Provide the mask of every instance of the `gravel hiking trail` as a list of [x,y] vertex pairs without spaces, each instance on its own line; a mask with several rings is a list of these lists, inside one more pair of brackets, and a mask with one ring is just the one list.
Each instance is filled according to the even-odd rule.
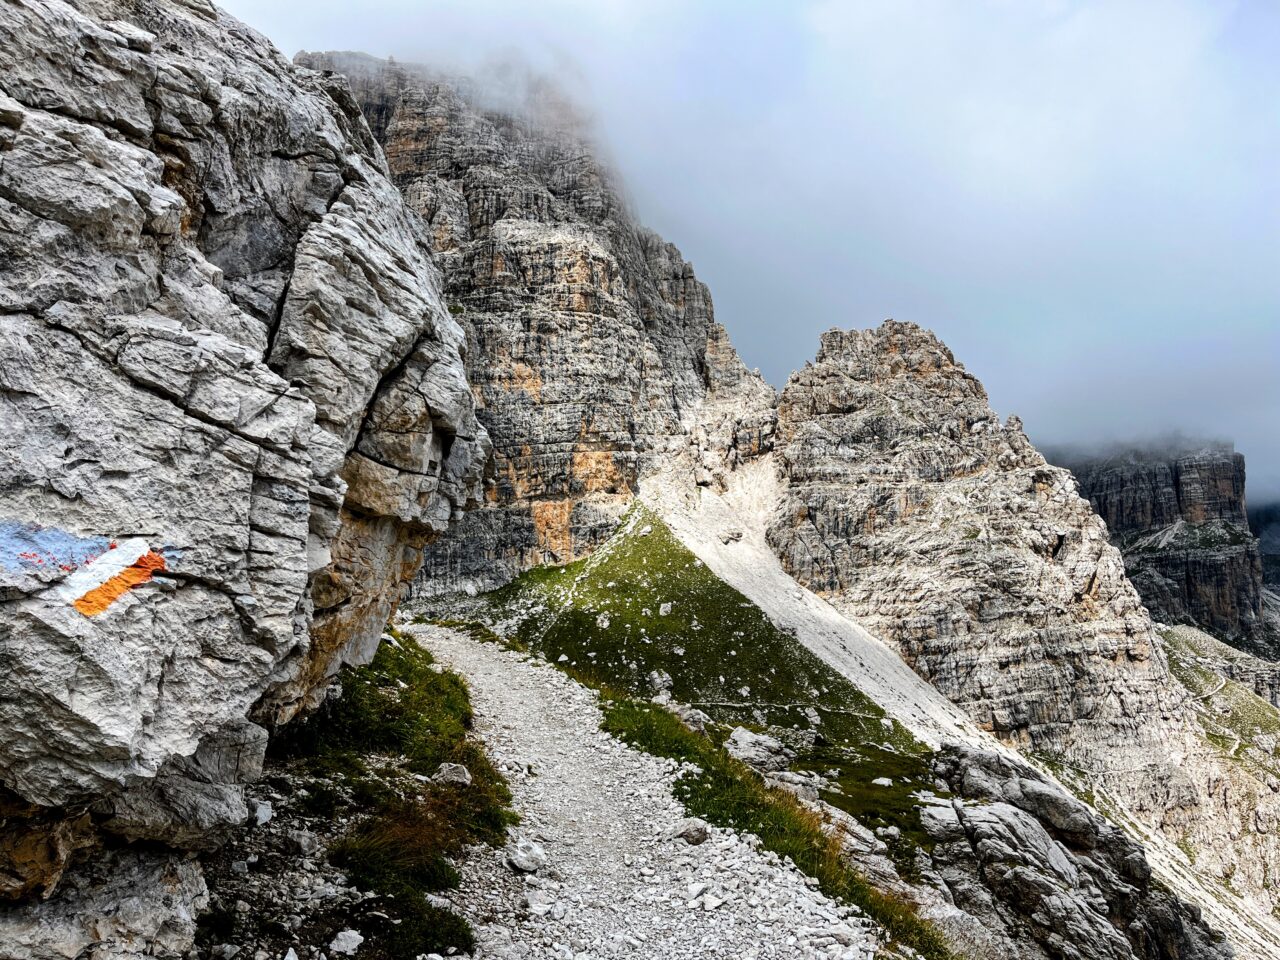
[[814,958],[869,960],[877,948],[873,925],[850,908],[824,897],[801,872],[733,831],[708,826],[706,841],[694,845],[672,834],[691,823],[671,791],[681,772],[675,762],[638,752],[600,730],[601,714],[595,694],[541,661],[439,626],[405,625],[403,630],[469,683],[478,733],[495,765],[507,776],[521,820],[505,849],[474,848],[460,866],[462,882],[446,899],[476,927],[479,958],[590,960],[597,958],[733,958],[739,960]]

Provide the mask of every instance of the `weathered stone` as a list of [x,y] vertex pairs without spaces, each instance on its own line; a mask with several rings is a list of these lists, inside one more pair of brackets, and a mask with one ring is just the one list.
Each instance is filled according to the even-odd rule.
[[1076,474],[1081,492],[1107,524],[1113,543],[1123,551],[1128,574],[1154,619],[1168,624],[1192,624],[1257,655],[1280,660],[1280,622],[1270,620],[1265,609],[1262,555],[1258,539],[1250,532],[1245,506],[1245,465],[1243,456],[1225,444],[1184,442],[1167,449],[1132,448],[1106,455],[1085,456],[1065,450],[1053,457]]
[[96,839],[96,831],[87,813],[51,811],[25,802],[13,795],[0,795],[0,901],[22,899],[31,895],[48,896],[56,887],[77,851],[92,845]]
[[[817,361],[792,376],[779,402],[776,454],[782,493],[766,535],[789,573],[899,650],[907,662],[983,726],[1010,745],[1043,753],[1080,771],[1131,818],[1195,851],[1201,882],[1211,887],[1223,875],[1268,911],[1276,901],[1270,878],[1280,853],[1268,830],[1280,811],[1263,768],[1235,763],[1205,734],[1180,682],[1171,675],[1159,635],[1125,572],[1123,559],[1067,470],[1049,465],[1027,440],[1016,417],[1000,424],[979,384],[932,334],[914,325],[887,321],[877,329],[826,333]],[[1028,808],[1066,836],[1076,829],[1078,809],[1048,806]],[[990,794],[997,802],[1050,802],[1033,787],[1027,795]],[[1237,827],[1260,819],[1265,829]]]
[[339,665],[369,658],[427,543],[476,497],[489,442],[476,420],[461,360],[465,334],[445,309],[425,230],[389,178],[383,156],[343,81],[292,66],[262,38],[210,5],[173,3],[67,3],[19,0],[0,12],[0,302],[0,780],[26,801],[46,806],[89,803],[119,833],[187,846],[202,843],[246,814],[238,784],[255,772],[208,746],[254,718],[276,724],[314,700]]
[[24,960],[62,960],[89,956],[97,960],[131,960],[142,957],[176,958],[186,956],[193,947],[197,916],[207,907],[208,895],[199,864],[194,860],[127,850],[103,852],[69,873],[58,895],[49,901],[18,907],[0,906],[0,954]]
[[934,767],[958,797],[949,808],[927,807],[921,823],[935,841],[932,857],[957,906],[986,923],[1002,943],[1016,944],[1019,957],[1074,956],[1102,960],[1180,956],[1223,958],[1233,956],[1230,948],[1205,927],[1198,912],[1151,882],[1151,870],[1139,845],[1033,768],[1009,756],[953,744],[939,752]]
[[1069,472],[1048,465],[1027,440],[1016,417],[1002,426],[988,405],[983,387],[932,334],[913,324],[887,321],[877,329],[824,333],[817,361],[792,375],[780,400],[778,438],[787,491],[767,534],[789,573],[900,649],[906,661],[987,728],[1012,741],[1055,750],[1095,725],[1110,739],[1118,729],[1139,732],[1144,714],[1170,709],[1164,665],[1153,657],[1154,632],[1103,525],[1077,493]]
[[[697,434],[699,477],[708,484],[748,452],[759,453],[771,436],[773,390],[744,368],[712,313],[710,296],[677,249],[635,223],[610,173],[599,163],[584,125],[551,86],[536,86],[517,111],[490,110],[469,86],[433,73],[356,54],[303,54],[300,64],[344,72],[387,155],[394,180],[430,228],[450,307],[468,331],[467,368],[483,422],[497,442],[483,508],[467,515],[455,533],[428,546],[417,590],[497,585],[534,563],[569,561],[588,552],[611,532],[647,468]],[[715,392],[736,394],[695,428],[693,412]]]
[[442,763],[431,777],[432,781],[442,784],[448,784],[465,787],[470,785],[472,781],[472,775],[465,765],[453,763]]
[[545,867],[548,862],[547,854],[538,843],[526,837],[518,837],[508,846],[505,857],[505,862],[513,869],[521,873],[535,873]]
[[764,771],[772,771],[785,770],[794,754],[784,743],[769,735],[756,733],[744,727],[735,727],[723,745],[729,754],[756,769]]

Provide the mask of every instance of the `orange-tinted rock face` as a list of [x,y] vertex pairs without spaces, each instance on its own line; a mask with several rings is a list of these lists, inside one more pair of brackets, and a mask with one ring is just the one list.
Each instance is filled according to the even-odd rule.
[[[421,589],[467,580],[493,586],[533,563],[568,561],[589,551],[608,533],[632,496],[647,465],[672,444],[688,445],[693,412],[707,394],[716,367],[741,366],[727,339],[714,325],[708,292],[676,249],[635,223],[570,108],[551,89],[537,90],[511,115],[487,111],[451,82],[354,54],[301,55],[302,64],[344,72],[385,150],[394,180],[430,228],[450,310],[468,330],[467,371],[495,450],[484,507],[467,515],[456,532],[427,547]],[[761,445],[759,428],[742,433],[743,448]]]

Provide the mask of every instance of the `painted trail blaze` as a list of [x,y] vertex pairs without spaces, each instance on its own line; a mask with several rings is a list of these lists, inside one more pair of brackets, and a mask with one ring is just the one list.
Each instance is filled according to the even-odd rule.
[[91,589],[73,602],[75,609],[86,616],[93,616],[103,612],[116,600],[129,590],[150,580],[156,571],[163,571],[165,567],[164,556],[149,550],[131,565],[120,571],[98,586]]

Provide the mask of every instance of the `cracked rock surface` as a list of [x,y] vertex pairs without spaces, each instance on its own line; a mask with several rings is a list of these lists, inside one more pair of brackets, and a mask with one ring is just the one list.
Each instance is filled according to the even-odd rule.
[[[497,586],[532,564],[566,562],[585,554],[609,535],[647,468],[671,451],[698,442],[701,483],[746,452],[760,452],[772,431],[773,388],[746,371],[714,317],[709,292],[675,247],[636,222],[610,171],[600,162],[584,121],[551,85],[537,82],[512,102],[497,104],[482,89],[426,70],[349,53],[300,54],[299,63],[344,73],[386,153],[394,181],[428,225],[450,307],[468,332],[468,373],[495,450],[483,508],[468,514],[454,532],[429,547],[417,589]],[[729,392],[737,400],[719,405],[707,427],[699,427],[697,411],[713,395]]]
[[18,800],[92,815],[114,833],[188,846],[246,815],[238,784],[259,765],[265,737],[251,722],[281,722],[309,702],[341,663],[368,658],[427,542],[475,497],[489,442],[477,422],[461,359],[464,335],[443,305],[424,230],[388,177],[384,158],[343,81],[294,67],[258,35],[206,2],[6,0],[0,8],[0,375],[0,779]]
[[[1272,909],[1275,900],[1270,876],[1280,855],[1272,826],[1280,807],[1266,772],[1238,763],[1205,734],[1187,700],[1189,694],[1171,674],[1161,640],[1102,521],[1079,493],[1070,471],[1052,465],[1031,445],[1016,417],[999,422],[981,385],[930,331],[891,319],[875,329],[827,332],[815,362],[792,375],[780,398],[775,453],[784,490],[769,522],[768,540],[789,574],[892,645],[917,672],[998,738],[1041,759],[1065,762],[1089,789],[1105,795],[1168,847],[1159,854],[1168,870],[1186,870],[1168,848],[1193,849],[1195,866],[1212,898],[1222,876],[1247,893],[1216,918]],[[1268,919],[1251,919],[1272,943],[1275,935]]]
[[1168,711],[1167,673],[1153,651],[1154,631],[1103,524],[1079,495],[1069,471],[1049,465],[1028,441],[1016,417],[1001,425],[981,385],[931,333],[913,324],[887,321],[876,329],[824,333],[817,360],[791,376],[779,403],[780,465],[788,487],[769,529],[769,539],[789,573],[896,647],[917,672],[1000,737],[1044,749],[1062,749],[1065,741],[1094,725],[1136,730],[1150,713]]

